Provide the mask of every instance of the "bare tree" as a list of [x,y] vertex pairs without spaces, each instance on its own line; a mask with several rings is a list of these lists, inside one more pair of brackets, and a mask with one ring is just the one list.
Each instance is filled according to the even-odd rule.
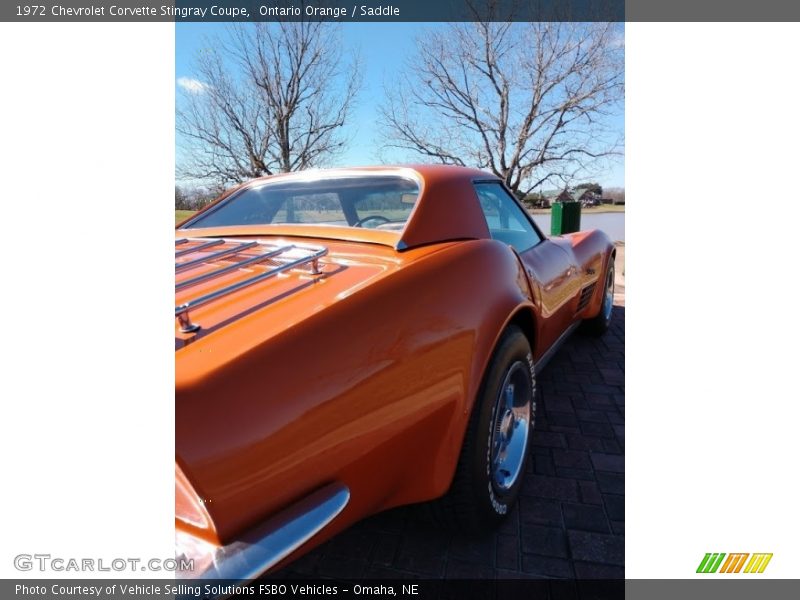
[[212,180],[223,186],[263,175],[299,170],[323,164],[342,150],[347,141],[342,129],[348,118],[361,82],[358,56],[345,58],[337,25],[319,22],[233,24],[227,37],[214,39],[197,60],[197,79],[185,81],[182,101],[176,116],[176,126],[182,151],[179,155],[179,176],[191,179]]
[[185,210],[188,202],[188,198],[186,192],[181,186],[175,185],[175,210]]
[[546,182],[567,182],[578,176],[591,176],[604,160],[620,152],[622,139],[609,125],[609,118],[617,115],[624,96],[624,53],[620,26],[612,23],[566,23],[562,22],[518,23],[479,22],[475,23],[454,23],[441,30],[430,31],[418,40],[418,55],[410,60],[398,84],[387,86],[387,100],[381,111],[382,131],[386,147],[401,150],[429,161],[474,166],[491,171],[505,180],[514,192],[525,193]]
[[605,197],[611,199],[613,204],[625,204],[625,189],[618,187],[614,187],[612,188],[608,188],[605,192]]

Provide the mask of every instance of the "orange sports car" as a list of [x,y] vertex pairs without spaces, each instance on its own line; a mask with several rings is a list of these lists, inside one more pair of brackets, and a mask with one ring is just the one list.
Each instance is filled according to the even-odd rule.
[[512,509],[524,476],[536,411],[535,377],[567,336],[579,325],[597,335],[607,330],[612,315],[615,248],[600,230],[546,238],[501,179],[481,171],[447,165],[323,170],[271,176],[242,184],[178,226],[175,244],[176,488],[176,555],[183,561],[185,577],[249,580],[296,557],[370,514],[403,504],[431,501],[434,513],[445,523],[472,529],[492,527]]

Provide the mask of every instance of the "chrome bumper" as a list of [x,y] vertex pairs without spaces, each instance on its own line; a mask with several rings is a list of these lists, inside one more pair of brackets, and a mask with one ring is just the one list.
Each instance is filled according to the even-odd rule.
[[346,506],[350,497],[349,488],[337,482],[320,489],[291,506],[229,544],[221,547],[204,543],[183,532],[176,532],[177,549],[191,547],[191,551],[182,551],[176,558],[180,564],[181,558],[194,560],[194,570],[176,572],[176,578],[186,580],[222,579],[243,582],[253,580],[281,561],[308,541],[331,522]]

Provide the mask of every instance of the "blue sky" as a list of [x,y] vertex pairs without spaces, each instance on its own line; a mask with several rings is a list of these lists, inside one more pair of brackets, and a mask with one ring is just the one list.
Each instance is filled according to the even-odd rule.
[[[346,23],[342,24],[342,38],[346,45],[360,49],[364,79],[362,87],[349,129],[353,138],[348,148],[335,162],[342,166],[368,165],[380,163],[376,136],[377,106],[383,98],[383,82],[388,81],[402,68],[407,58],[413,55],[415,50],[415,38],[427,28],[442,27],[440,23]],[[175,64],[176,79],[194,77],[193,63],[195,55],[204,47],[204,37],[225,33],[226,23],[177,23],[176,28],[176,41]],[[598,175],[595,179],[604,187],[624,187],[624,162],[621,157],[606,173]],[[624,133],[624,114],[611,120],[612,126]]]

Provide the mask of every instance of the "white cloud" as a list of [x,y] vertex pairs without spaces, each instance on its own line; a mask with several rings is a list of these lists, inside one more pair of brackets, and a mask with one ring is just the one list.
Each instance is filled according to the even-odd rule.
[[208,85],[196,79],[185,77],[181,77],[177,79],[177,84],[188,92],[198,94],[204,92]]

